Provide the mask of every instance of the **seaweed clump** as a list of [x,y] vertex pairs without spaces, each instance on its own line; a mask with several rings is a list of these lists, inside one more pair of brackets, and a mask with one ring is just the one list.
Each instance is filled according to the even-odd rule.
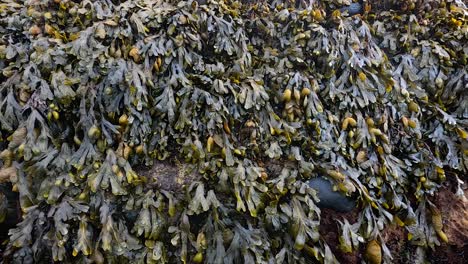
[[318,193],[306,183],[319,175],[327,178],[344,195],[356,197],[359,214],[355,223],[339,220],[341,251],[351,252],[365,247],[370,263],[391,262],[392,256],[381,235],[385,227],[395,223],[405,229],[415,248],[414,259],[424,260],[429,249],[451,240],[444,232],[443,217],[432,201],[448,176],[458,182],[458,195],[463,196],[462,186],[468,165],[467,153],[468,101],[467,84],[468,10],[462,0],[432,0],[421,6],[417,0],[399,1],[385,9],[372,9],[372,1],[364,1],[363,13],[342,15],[339,8],[351,4],[348,0],[282,1],[278,0],[247,3],[236,1],[143,1],[1,0],[0,5],[0,138],[2,142],[0,180],[11,182],[13,191],[18,192],[22,221],[11,229],[3,257],[3,263],[129,263],[300,263],[312,260],[325,263],[338,262],[328,243],[319,234],[321,215]]

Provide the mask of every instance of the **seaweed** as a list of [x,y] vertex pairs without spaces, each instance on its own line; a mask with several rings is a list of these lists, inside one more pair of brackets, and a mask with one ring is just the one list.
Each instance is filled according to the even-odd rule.
[[461,189],[468,166],[468,95],[467,91],[468,9],[461,0],[432,0],[423,5],[418,0],[392,1],[361,1],[362,9],[360,13],[339,12],[353,3],[345,0],[273,1],[125,1],[115,0],[75,1],[69,0],[27,1],[1,0],[0,5],[0,123],[1,157],[0,182],[11,182],[13,191],[18,192],[22,221],[10,231],[2,263],[126,263],[130,261],[137,263],[303,263],[312,259],[325,263],[337,263],[334,252],[318,232],[321,217],[320,196],[306,181],[319,176],[328,178],[338,192],[356,197],[359,215],[355,224],[339,219],[341,248],[345,253],[359,249],[359,244],[367,244],[367,258],[371,263],[392,262],[392,255],[381,236],[385,227],[395,222],[406,229],[421,259],[426,257],[425,252],[451,239],[443,236],[443,221],[431,201],[448,177],[457,177]]

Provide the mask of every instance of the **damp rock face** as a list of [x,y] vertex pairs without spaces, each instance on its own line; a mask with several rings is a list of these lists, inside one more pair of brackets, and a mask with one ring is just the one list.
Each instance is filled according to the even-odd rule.
[[[21,219],[19,208],[19,200],[18,194],[12,191],[12,186],[8,183],[2,183],[0,186],[0,241],[3,241],[8,238],[9,229],[14,227]],[[1,251],[3,250],[3,246],[0,245],[0,257],[1,255]]]
[[308,185],[317,191],[317,195],[321,201],[317,205],[321,208],[327,208],[335,210],[339,212],[348,212],[354,209],[356,205],[356,203],[352,198],[348,197],[341,193],[333,190],[333,186],[330,181],[323,177],[319,176],[308,181]]

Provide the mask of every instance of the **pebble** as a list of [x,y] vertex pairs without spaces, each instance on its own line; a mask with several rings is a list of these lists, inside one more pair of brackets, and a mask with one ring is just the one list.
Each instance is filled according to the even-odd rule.
[[321,201],[317,204],[319,208],[327,208],[335,210],[339,212],[348,212],[353,210],[356,206],[356,202],[352,198],[345,195],[337,191],[333,191],[333,186],[331,182],[325,178],[320,176],[307,181],[309,186],[317,191],[317,195],[320,200]]

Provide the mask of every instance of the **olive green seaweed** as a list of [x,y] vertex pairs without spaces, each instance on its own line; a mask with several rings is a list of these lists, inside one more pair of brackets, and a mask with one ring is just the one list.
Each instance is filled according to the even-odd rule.
[[[18,195],[23,220],[10,230],[1,263],[219,263],[338,263],[337,251],[318,233],[321,222],[320,195],[306,183],[317,176],[324,177],[343,195],[351,197],[356,201],[356,222],[337,216],[340,233],[339,249],[347,253],[366,248],[365,256],[370,263],[392,263],[392,255],[382,235],[385,228],[395,224],[408,231],[408,237],[416,247],[413,259],[423,261],[426,253],[450,239],[443,231],[443,218],[431,201],[445,181],[457,182],[460,198],[468,166],[468,72],[468,10],[463,0],[358,1],[349,10],[350,0],[255,1],[69,0],[0,0],[0,157],[3,162],[0,171],[0,183],[10,182]],[[0,221],[6,209],[5,196],[0,193]]]

